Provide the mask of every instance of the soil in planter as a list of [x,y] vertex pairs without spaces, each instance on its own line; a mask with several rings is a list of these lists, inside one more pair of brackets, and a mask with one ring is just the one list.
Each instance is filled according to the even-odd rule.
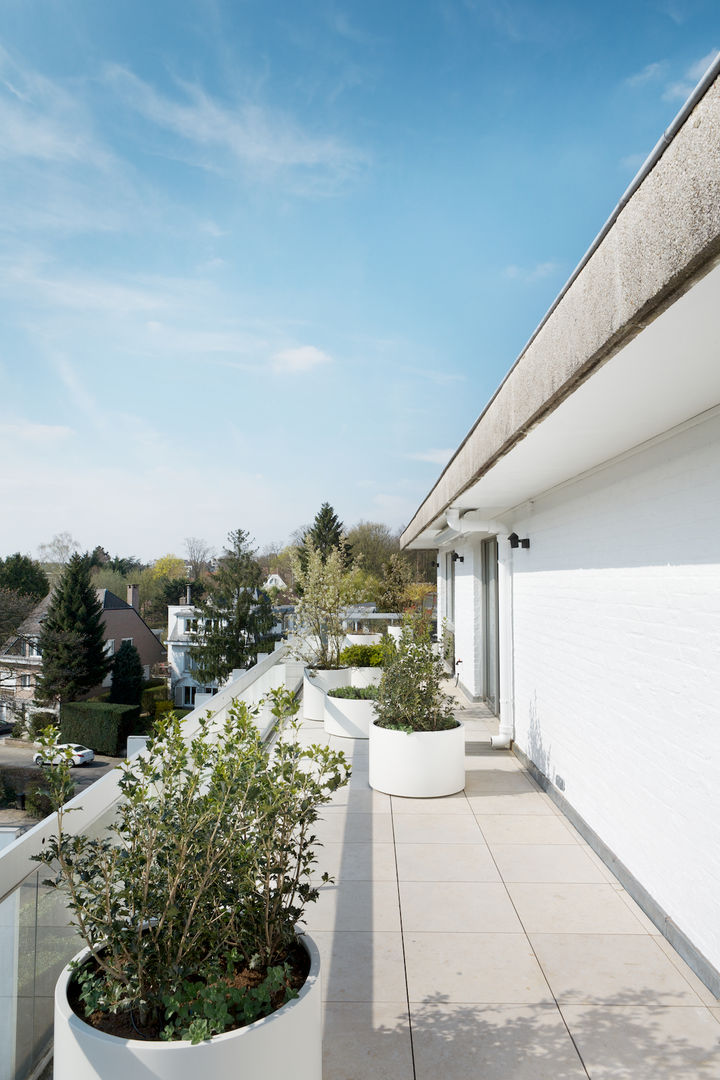
[[[126,1039],[159,1040],[166,1021],[140,1027],[135,1016],[128,1010],[116,1013],[95,1012],[88,1014],[79,996],[79,985],[72,979],[68,986],[68,1001],[73,1011],[84,1021],[91,1026],[107,1034]],[[285,957],[291,971],[290,984],[297,992],[301,989],[307,978],[310,968],[310,959],[306,951],[300,944],[296,944]],[[228,987],[241,988],[250,988],[258,986],[264,979],[267,973],[265,969],[237,968],[232,977],[223,980]],[[267,1015],[284,1005],[284,993],[281,989],[272,1000],[272,1006]]]

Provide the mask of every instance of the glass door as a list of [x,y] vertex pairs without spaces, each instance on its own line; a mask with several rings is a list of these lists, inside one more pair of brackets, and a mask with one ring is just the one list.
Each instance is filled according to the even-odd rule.
[[482,621],[483,631],[483,696],[491,709],[497,716],[499,709],[499,681],[498,614],[498,584],[497,561],[498,547],[496,537],[482,541],[482,577],[483,617]]

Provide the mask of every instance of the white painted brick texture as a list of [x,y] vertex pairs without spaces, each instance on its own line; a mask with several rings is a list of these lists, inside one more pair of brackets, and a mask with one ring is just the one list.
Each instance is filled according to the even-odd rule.
[[516,531],[531,538],[531,550],[514,552],[515,715],[517,744],[550,779],[563,778],[566,798],[708,959],[720,969],[720,502],[720,419],[712,418],[534,502],[515,518]]

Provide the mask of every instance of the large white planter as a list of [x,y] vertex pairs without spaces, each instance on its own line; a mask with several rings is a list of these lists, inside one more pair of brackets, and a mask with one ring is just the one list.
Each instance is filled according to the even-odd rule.
[[375,704],[372,700],[337,698],[328,693],[325,698],[325,707],[324,728],[329,734],[347,738],[367,739],[369,735],[369,726],[376,716]]
[[449,730],[409,733],[381,728],[372,722],[369,732],[369,784],[374,789],[391,795],[420,798],[448,796],[464,789],[465,783],[464,755],[465,751],[465,732],[462,723]]
[[[303,718],[307,720],[314,720],[320,722],[324,721],[325,693],[330,689],[349,684],[350,675],[348,668],[332,669],[311,669],[305,668],[303,682]],[[310,670],[314,670],[315,674],[311,675]]]
[[353,667],[349,669],[350,673],[350,680],[349,685],[360,688],[379,684],[382,676],[382,668],[376,667]]
[[379,643],[382,638],[382,633],[365,633],[348,631],[346,637],[348,644],[371,645]]
[[[239,1077],[256,1080],[322,1080],[322,1020],[319,952],[311,939],[306,936],[302,940],[311,958],[310,973],[298,996],[273,1014],[246,1027],[221,1034],[194,1046],[188,1041],[163,1042],[122,1039],[94,1029],[75,1014],[68,1003],[67,990],[73,972],[66,967],[57,982],[55,995],[54,1080],[131,1080],[135,1078],[158,1080],[235,1080]],[[85,949],[75,960],[82,960],[89,953]]]

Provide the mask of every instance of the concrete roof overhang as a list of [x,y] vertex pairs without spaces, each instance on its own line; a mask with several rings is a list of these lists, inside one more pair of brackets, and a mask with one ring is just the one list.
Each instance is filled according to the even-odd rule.
[[720,256],[720,85],[717,79],[696,105],[652,169],[617,216],[609,230],[563,292],[401,536],[402,547],[433,548],[442,543],[446,509],[452,507],[494,518],[508,514],[513,508],[656,437],[720,403],[720,268],[715,268]]

